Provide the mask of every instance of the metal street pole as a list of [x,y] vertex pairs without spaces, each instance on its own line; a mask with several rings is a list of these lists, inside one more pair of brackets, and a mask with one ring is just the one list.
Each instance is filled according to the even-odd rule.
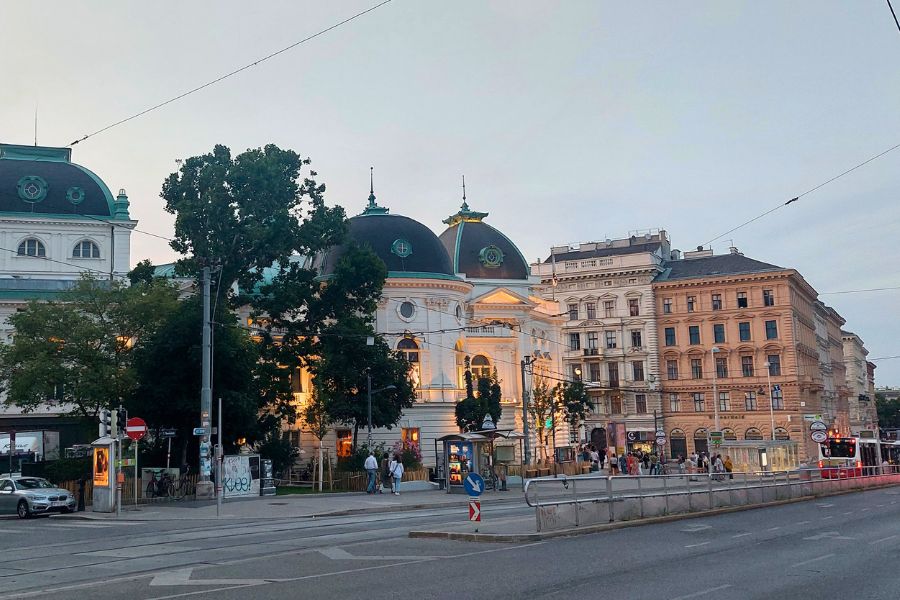
[[210,498],[214,491],[210,476],[209,446],[210,441],[211,385],[211,375],[210,371],[211,361],[210,298],[210,269],[208,265],[202,268],[203,319],[202,328],[202,380],[200,409],[201,417],[201,426],[205,430],[200,439],[199,461],[200,467],[196,493],[198,498]]
[[[526,390],[526,370],[531,361],[531,356],[525,358],[521,361],[522,405],[522,416],[524,441],[523,460],[523,464],[527,465],[530,452],[529,430],[528,407],[528,394]],[[524,480],[524,472],[522,475]]]
[[223,485],[223,454],[224,450],[223,441],[222,410],[222,400],[220,396],[218,399],[218,409],[217,418],[218,422],[217,431],[216,462],[216,508],[217,518],[219,517],[222,503]]
[[719,347],[711,347],[712,364],[713,390],[714,414],[715,431],[720,431],[720,421],[718,408],[719,404],[717,385],[717,368],[715,358],[715,353],[719,352]]
[[775,441],[775,431],[774,408],[774,396],[771,381],[770,363],[767,360],[763,365],[766,370],[767,374],[768,389],[770,402],[769,403],[770,420],[771,430],[771,439]]
[[371,452],[372,446],[372,388],[371,375],[370,371],[367,371],[367,447]]

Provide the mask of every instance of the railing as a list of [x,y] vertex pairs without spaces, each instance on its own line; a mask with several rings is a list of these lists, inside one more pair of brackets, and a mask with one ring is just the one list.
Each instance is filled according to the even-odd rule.
[[896,466],[864,468],[860,471],[840,473],[840,478],[819,478],[819,469],[804,469],[792,471],[761,471],[755,472],[642,476],[590,476],[529,479],[525,484],[525,500],[528,505],[536,509],[537,531],[561,529],[601,523],[700,511],[726,507],[788,500],[900,483],[900,469]]

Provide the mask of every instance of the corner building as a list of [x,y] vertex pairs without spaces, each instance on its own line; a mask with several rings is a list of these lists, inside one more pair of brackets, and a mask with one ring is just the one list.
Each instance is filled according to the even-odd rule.
[[693,451],[708,451],[708,433],[715,425],[714,411],[717,405],[721,429],[726,440],[790,440],[798,443],[800,460],[816,460],[815,444],[808,440],[803,416],[820,414],[823,387],[815,329],[814,306],[818,294],[797,271],[744,257],[735,247],[729,254],[716,256],[709,249],[685,253],[684,259],[670,261],[654,283],[660,340],[659,357],[662,371],[663,406],[671,456],[686,455]]

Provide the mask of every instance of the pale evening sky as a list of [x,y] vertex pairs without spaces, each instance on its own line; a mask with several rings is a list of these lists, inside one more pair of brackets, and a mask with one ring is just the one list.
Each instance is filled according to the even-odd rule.
[[[126,187],[140,229],[171,236],[172,218],[163,212],[158,190],[177,159],[204,153],[220,142],[236,152],[272,142],[310,156],[333,201],[355,214],[365,205],[369,165],[374,165],[378,201],[441,232],[440,220],[458,209],[461,173],[466,175],[470,207],[491,213],[488,220],[515,241],[529,260],[545,257],[551,245],[624,236],[634,229],[666,228],[678,248],[689,249],[900,142],[900,35],[884,1],[539,2],[522,0],[448,3],[396,0],[377,10],[226,81],[74,146],[73,159],[97,172],[114,191]],[[60,146],[345,19],[378,1],[302,2],[6,2],[0,8],[1,39],[0,142],[33,143],[33,112],[38,106],[38,143]],[[799,270],[819,292],[900,286],[900,274],[892,259],[900,224],[900,153],[899,149],[713,245],[717,253],[726,252],[731,240],[748,256]],[[823,296],[865,341],[873,357],[900,355],[900,290]],[[165,241],[135,233],[131,258],[166,262],[175,258]],[[876,385],[900,385],[900,360],[877,361]]]

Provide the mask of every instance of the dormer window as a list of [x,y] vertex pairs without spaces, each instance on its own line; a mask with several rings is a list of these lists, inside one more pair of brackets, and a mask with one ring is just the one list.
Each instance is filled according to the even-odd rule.
[[72,254],[73,258],[100,258],[100,250],[96,243],[88,240],[84,240],[76,244]]
[[46,249],[44,244],[39,240],[35,238],[28,238],[19,244],[17,253],[19,256],[46,257]]

